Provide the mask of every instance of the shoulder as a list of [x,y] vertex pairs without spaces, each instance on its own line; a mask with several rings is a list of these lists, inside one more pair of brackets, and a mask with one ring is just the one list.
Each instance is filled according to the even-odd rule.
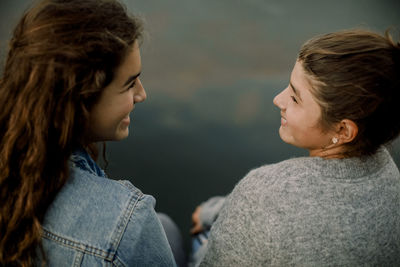
[[307,176],[315,173],[314,165],[318,164],[313,158],[307,157],[302,157],[298,158],[294,158],[286,160],[273,164],[264,165],[250,171],[243,179],[239,181],[232,193],[249,193],[254,196],[254,193],[258,193],[263,194],[268,188],[280,186],[280,185],[290,183],[300,179],[304,176]]
[[[99,256],[112,260],[116,258],[123,262],[132,257],[128,256],[135,250],[147,255],[151,255],[150,250],[146,252],[138,247],[145,247],[147,243],[154,242],[153,246],[159,246],[160,252],[151,251],[155,254],[170,260],[170,249],[160,223],[154,210],[155,200],[152,196],[144,194],[128,181],[117,181],[95,175],[78,168],[71,168],[70,178],[55,199],[47,211],[43,224],[44,238],[52,242],[52,246],[46,249],[48,254],[63,246],[73,250],[85,251],[90,254],[95,250]],[[126,240],[131,240],[130,244],[126,244]],[[152,234],[150,229],[154,230]]]
[[71,219],[70,223],[73,223],[73,219],[79,216],[80,221],[87,219],[99,218],[104,217],[102,223],[104,225],[111,220],[135,206],[139,202],[149,203],[149,208],[153,208],[155,204],[155,200],[152,196],[143,194],[140,190],[127,181],[119,181],[101,177],[77,167],[70,168],[70,177],[64,186],[58,194],[49,209],[48,214],[55,216],[51,219],[59,219],[54,217],[61,216],[65,221],[70,215],[75,214]]
[[[53,203],[54,208],[64,211],[63,216],[72,213],[77,214],[81,213],[81,218],[90,218],[103,216],[111,218],[120,214],[128,209],[133,209],[137,202],[145,202],[150,204],[148,208],[153,208],[155,204],[155,200],[152,196],[144,194],[137,188],[128,181],[118,181],[98,176],[94,174],[78,168],[71,168],[70,173],[70,177],[67,182],[57,196]],[[107,220],[102,223],[106,223]]]
[[[305,179],[302,178],[314,170],[310,165],[309,158],[294,158],[274,164],[265,165],[252,170],[239,182],[228,196],[221,211],[217,220],[216,226],[213,233],[221,231],[225,233],[229,236],[235,232],[239,232],[244,235],[254,235],[253,242],[259,234],[259,230],[263,229],[262,225],[273,218],[274,214],[279,212],[291,202],[296,194],[291,193],[299,188],[299,184]],[[234,232],[230,233],[231,229]]]

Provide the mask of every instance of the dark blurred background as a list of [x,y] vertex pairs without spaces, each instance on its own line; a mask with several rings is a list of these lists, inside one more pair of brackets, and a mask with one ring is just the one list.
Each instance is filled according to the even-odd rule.
[[[178,224],[188,245],[192,211],[198,204],[215,195],[224,195],[230,192],[234,186],[250,169],[292,157],[306,155],[306,151],[289,146],[281,141],[278,134],[280,119],[279,110],[271,104],[273,97],[281,90],[285,88],[299,48],[306,40],[318,34],[349,28],[361,27],[383,33],[389,26],[400,30],[400,1],[376,0],[301,0],[136,0],[124,0],[129,10],[143,19],[145,23],[146,35],[141,48],[143,65],[142,80],[148,95],[146,102],[138,105],[133,116],[130,137],[124,141],[107,143],[107,153],[109,162],[108,171],[110,177],[117,179],[128,179],[144,192],[155,196],[157,200],[156,209],[170,215]],[[24,10],[30,5],[31,0],[0,0],[0,42],[2,61],[4,58],[8,41],[12,29]],[[400,140],[390,147],[396,163],[400,165]],[[394,114],[392,119],[397,119],[398,115]]]

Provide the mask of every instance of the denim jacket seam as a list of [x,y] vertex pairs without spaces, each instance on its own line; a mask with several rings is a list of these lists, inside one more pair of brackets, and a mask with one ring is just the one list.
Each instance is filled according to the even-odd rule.
[[126,266],[118,256],[117,254],[116,254],[113,261],[111,262],[112,264],[112,266],[119,267],[124,267]]
[[110,251],[106,251],[97,247],[68,239],[55,234],[43,228],[42,237],[54,241],[66,247],[80,251],[86,254],[92,255],[103,259],[108,261],[112,261],[115,255],[115,251],[111,250]]
[[133,185],[132,184],[130,181],[126,180],[113,180],[119,183],[120,184],[125,187],[133,193],[136,194],[140,195],[139,196],[138,198],[140,198],[143,193]]
[[131,217],[132,217],[139,202],[142,198],[143,197],[143,193],[139,191],[139,195],[135,194],[132,194],[125,212],[124,213],[120,218],[117,224],[116,230],[114,235],[111,238],[112,249],[113,247],[115,252],[116,251],[117,251],[123,236],[125,232]]

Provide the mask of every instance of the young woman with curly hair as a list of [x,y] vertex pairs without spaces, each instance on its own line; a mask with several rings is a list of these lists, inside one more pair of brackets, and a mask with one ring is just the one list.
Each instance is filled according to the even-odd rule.
[[62,266],[174,266],[175,262],[163,228],[154,210],[155,201],[153,197],[144,194],[129,182],[107,179],[105,173],[95,162],[93,143],[127,138],[129,132],[130,116],[136,104],[146,100],[146,94],[140,80],[141,66],[139,43],[142,33],[141,23],[135,18],[127,14],[125,7],[115,0],[42,0],[25,13],[16,27],[9,45],[9,50],[0,84],[0,266],[24,266],[39,265]]

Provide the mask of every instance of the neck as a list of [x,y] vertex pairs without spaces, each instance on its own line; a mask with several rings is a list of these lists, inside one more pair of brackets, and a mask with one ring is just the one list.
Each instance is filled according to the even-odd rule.
[[309,150],[309,156],[312,157],[320,157],[326,159],[338,159],[345,158],[344,148],[341,146],[336,146],[328,148],[315,149]]

